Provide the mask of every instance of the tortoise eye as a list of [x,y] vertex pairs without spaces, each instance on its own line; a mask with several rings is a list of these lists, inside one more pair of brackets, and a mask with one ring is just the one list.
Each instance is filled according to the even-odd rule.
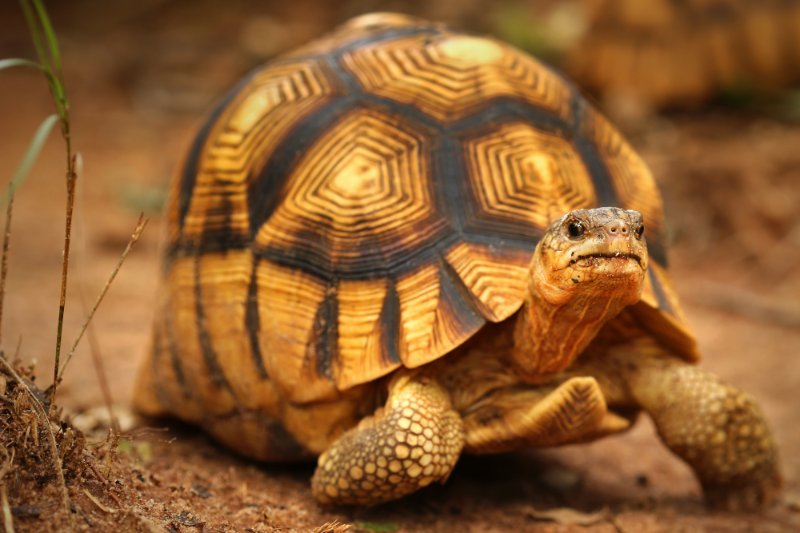
[[636,228],[635,233],[637,239],[641,239],[643,235],[645,228],[643,224],[641,224]]
[[569,236],[573,239],[577,239],[583,236],[585,232],[585,227],[580,221],[576,220],[571,220],[567,226],[567,231]]

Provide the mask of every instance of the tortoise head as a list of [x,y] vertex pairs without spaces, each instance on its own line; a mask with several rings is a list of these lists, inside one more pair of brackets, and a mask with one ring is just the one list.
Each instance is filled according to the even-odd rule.
[[532,280],[531,290],[550,304],[563,305],[576,298],[590,300],[597,298],[598,302],[606,300],[617,300],[624,305],[631,305],[639,300],[648,260],[642,215],[637,211],[608,207],[583,209],[570,212],[553,223],[543,237],[537,249],[531,270]]
[[642,215],[636,211],[605,207],[572,211],[553,223],[538,244],[530,269],[529,298],[518,320],[515,333],[517,348],[514,355],[515,365],[521,374],[532,380],[567,368],[593,339],[604,323],[615,316],[625,307],[640,301],[648,259]]

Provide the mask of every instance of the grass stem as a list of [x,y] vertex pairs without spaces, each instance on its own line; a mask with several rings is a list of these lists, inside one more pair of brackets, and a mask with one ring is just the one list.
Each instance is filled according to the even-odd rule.
[[62,368],[55,376],[56,381],[60,381],[64,370],[73,356],[77,347],[81,340],[97,310],[131,250],[138,241],[149,220],[145,218],[143,214],[140,214],[137,224],[126,247],[122,253],[118,262],[115,268],[101,291],[83,325],[68,354]]
[[0,346],[2,346],[2,323],[5,291],[8,269],[8,256],[10,244],[12,215],[13,209],[15,190],[14,184],[10,183],[8,193],[8,202],[6,210],[6,215],[2,248],[2,257],[0,260]]

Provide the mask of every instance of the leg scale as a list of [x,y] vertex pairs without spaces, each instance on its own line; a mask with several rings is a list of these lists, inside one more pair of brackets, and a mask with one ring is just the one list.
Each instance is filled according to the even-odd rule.
[[389,397],[385,406],[340,437],[318,460],[318,466],[312,480],[312,492],[321,503],[352,505],[372,505],[402,497],[434,482],[446,480],[460,455],[464,440],[461,419],[451,407],[449,396],[435,380],[426,377],[400,376],[390,386]]

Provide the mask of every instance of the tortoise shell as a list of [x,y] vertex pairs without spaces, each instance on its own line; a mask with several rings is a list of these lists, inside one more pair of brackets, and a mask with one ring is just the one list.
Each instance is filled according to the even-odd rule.
[[579,4],[586,23],[585,33],[567,54],[566,68],[583,86],[612,101],[623,98],[653,107],[665,107],[677,105],[696,105],[725,90],[772,89],[789,86],[800,78],[800,0],[764,0],[756,2],[747,0],[648,0],[584,0]]
[[528,266],[538,240],[552,220],[573,209],[608,205],[640,210],[646,219],[651,265],[638,313],[645,325],[688,358],[694,358],[693,345],[665,271],[666,259],[662,200],[648,168],[617,131],[566,81],[539,61],[495,39],[465,34],[405,16],[383,14],[356,18],[330,35],[273,61],[251,73],[222,100],[200,131],[174,183],[168,210],[168,240],[164,286],[151,359],[144,372],[152,375],[156,397],[179,411],[226,410],[235,405],[267,405],[278,397],[299,403],[335,398],[340,392],[377,379],[400,367],[418,367],[442,357],[472,337],[485,323],[505,320],[521,307],[526,294]]

